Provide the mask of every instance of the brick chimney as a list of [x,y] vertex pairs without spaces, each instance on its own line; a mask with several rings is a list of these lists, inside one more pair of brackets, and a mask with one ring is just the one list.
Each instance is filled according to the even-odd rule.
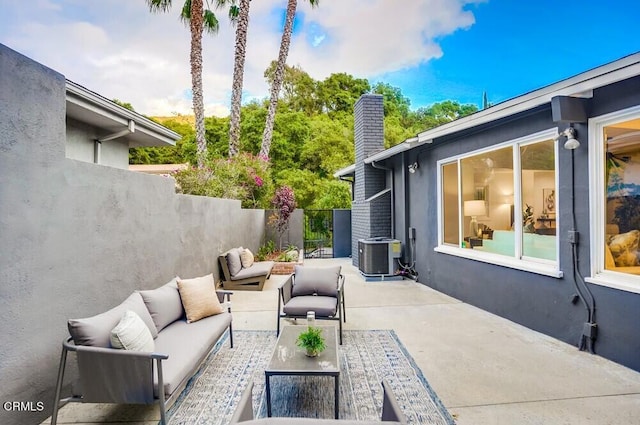
[[358,267],[358,240],[374,237],[391,237],[391,192],[387,183],[387,172],[364,163],[366,158],[384,149],[384,119],[383,96],[376,94],[364,94],[356,103],[354,107],[355,172],[354,199],[352,203],[352,263]]

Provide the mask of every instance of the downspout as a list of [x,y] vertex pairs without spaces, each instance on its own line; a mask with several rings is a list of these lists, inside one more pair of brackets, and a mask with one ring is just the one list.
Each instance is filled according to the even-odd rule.
[[351,188],[351,201],[353,202],[355,198],[354,187],[355,178],[347,178],[344,176],[339,176],[339,180],[344,181],[349,183]]
[[135,121],[129,119],[127,127],[122,130],[100,138],[94,141],[94,163],[100,164],[101,158],[101,154],[102,142],[111,140],[122,137],[135,132]]
[[386,167],[379,165],[374,161],[369,164],[374,168],[390,172],[391,178],[391,186],[390,190],[391,200],[390,199],[391,207],[391,237],[394,238],[396,237],[395,226],[395,210],[394,189],[394,185],[395,179],[394,174],[392,168]]

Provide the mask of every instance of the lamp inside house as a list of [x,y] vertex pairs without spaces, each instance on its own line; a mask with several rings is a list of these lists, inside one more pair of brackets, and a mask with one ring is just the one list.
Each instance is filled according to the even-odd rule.
[[471,216],[470,227],[470,237],[477,237],[478,235],[479,228],[477,220],[477,216],[486,215],[486,205],[484,200],[469,200],[464,202],[464,212],[465,216]]

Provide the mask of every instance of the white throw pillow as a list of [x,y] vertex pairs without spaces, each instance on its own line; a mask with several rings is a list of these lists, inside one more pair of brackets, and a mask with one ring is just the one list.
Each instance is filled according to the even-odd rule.
[[246,250],[245,248],[240,257],[243,269],[244,268],[248,268],[252,266],[255,260],[254,257],[253,253],[247,248]]
[[115,348],[136,351],[153,352],[155,348],[154,340],[149,329],[139,315],[131,310],[126,310],[118,324],[112,329],[110,337],[111,345]]

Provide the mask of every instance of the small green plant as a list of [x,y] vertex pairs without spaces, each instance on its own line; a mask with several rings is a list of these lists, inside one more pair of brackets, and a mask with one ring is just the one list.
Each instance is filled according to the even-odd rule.
[[325,341],[322,335],[322,329],[315,327],[309,326],[307,330],[299,334],[297,341],[297,346],[305,349],[308,356],[315,357],[326,348]]
[[261,246],[260,246],[256,254],[255,253],[256,258],[258,261],[262,261],[266,260],[269,256],[275,252],[276,252],[275,242],[271,240],[270,240],[266,242]]

